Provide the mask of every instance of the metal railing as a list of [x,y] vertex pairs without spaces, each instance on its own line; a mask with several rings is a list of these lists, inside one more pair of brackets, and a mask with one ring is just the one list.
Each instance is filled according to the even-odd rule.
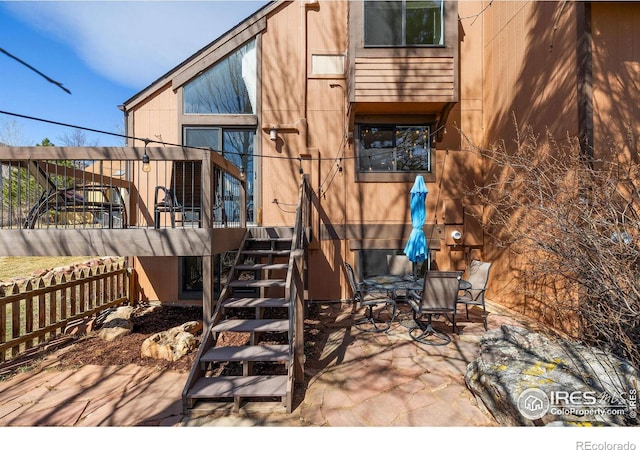
[[[122,229],[129,228],[224,227],[229,228],[244,227],[247,217],[253,214],[246,201],[243,174],[239,169],[214,151],[171,147],[154,148],[118,147],[97,148],[87,147],[0,147],[0,229],[46,229],[99,228]],[[149,162],[142,163],[143,154]]]

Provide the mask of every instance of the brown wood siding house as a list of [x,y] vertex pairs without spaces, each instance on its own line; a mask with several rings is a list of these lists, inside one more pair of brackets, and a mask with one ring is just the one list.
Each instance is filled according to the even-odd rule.
[[[637,136],[639,96],[637,82],[640,71],[639,40],[640,2],[586,2],[456,1],[432,2],[419,14],[430,25],[416,28],[411,2],[393,2],[393,27],[382,20],[386,13],[376,9],[385,2],[304,0],[272,2],[123,103],[128,135],[184,144],[203,130],[216,139],[223,154],[235,135],[250,136],[251,157],[234,161],[251,171],[251,226],[292,226],[301,170],[309,176],[313,194],[312,240],[308,255],[309,274],[308,301],[346,299],[350,295],[343,263],[348,261],[362,273],[377,269],[372,265],[387,253],[401,253],[410,232],[409,191],[417,174],[423,175],[428,186],[426,230],[433,264],[442,270],[465,270],[470,259],[493,260],[488,299],[524,309],[524,302],[514,294],[513,266],[509,253],[495,247],[481,229],[482,205],[468,193],[471,187],[483,184],[490,168],[466,143],[487,146],[500,141],[511,143],[515,133],[513,121],[562,137],[568,134],[586,136],[596,150],[612,140],[630,155],[632,150],[624,140],[621,124],[631,124]],[[192,249],[158,255],[144,251],[134,264],[146,298],[175,303],[199,303],[198,293],[185,293],[180,285],[185,269],[185,257],[197,256]],[[229,67],[233,58],[251,53],[253,77],[245,78],[251,99],[242,109],[203,110],[193,103],[194,90],[206,74]],[[213,233],[201,255],[203,271],[214,270],[215,257],[239,244],[239,237]],[[0,233],[3,254],[28,253],[30,236]],[[418,166],[399,154],[411,131],[416,137],[407,155],[419,154]],[[452,231],[461,231],[462,239],[453,240]],[[380,154],[378,147],[395,152]]]

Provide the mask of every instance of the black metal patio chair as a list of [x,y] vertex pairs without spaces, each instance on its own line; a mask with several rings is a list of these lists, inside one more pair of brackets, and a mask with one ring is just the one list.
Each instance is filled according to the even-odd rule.
[[408,329],[412,339],[418,342],[431,345],[446,345],[451,341],[451,337],[446,333],[436,330],[433,325],[433,318],[443,315],[451,316],[452,326],[452,331],[456,333],[456,304],[459,287],[459,281],[463,272],[453,271],[426,271],[422,291],[411,291],[406,302],[411,306],[414,320],[414,325]]
[[[351,265],[345,262],[345,266],[349,283],[353,294],[353,301],[358,303],[360,307],[366,307],[366,312],[363,318],[356,320],[355,325],[358,330],[369,332],[377,332],[388,331],[395,317],[396,311],[396,301],[391,290],[377,288],[357,281],[354,270]],[[390,320],[381,319],[379,315],[389,307],[392,308]],[[374,307],[383,305],[382,310],[378,311],[377,315],[374,315]]]
[[[184,209],[178,200],[174,190],[161,186],[156,186],[154,198],[154,225],[156,229],[160,227],[160,221],[161,213],[168,212],[170,216],[171,228],[175,228],[176,224],[176,213],[183,213]],[[159,193],[163,193],[163,198],[159,198]]]
[[457,299],[457,304],[465,304],[466,317],[469,321],[469,306],[480,306],[482,309],[482,314],[485,331],[488,330],[486,309],[485,302],[485,294],[487,287],[489,275],[492,263],[477,260],[473,260],[470,265],[468,271],[468,276],[466,280],[470,286],[461,291]]

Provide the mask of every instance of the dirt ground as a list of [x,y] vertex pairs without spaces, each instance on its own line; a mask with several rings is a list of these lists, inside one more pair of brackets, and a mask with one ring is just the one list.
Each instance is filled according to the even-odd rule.
[[[75,367],[89,364],[94,365],[120,365],[135,364],[141,366],[149,366],[167,370],[189,371],[193,365],[197,349],[174,362],[141,356],[141,346],[145,339],[154,334],[191,321],[202,320],[202,311],[201,307],[177,306],[156,306],[152,308],[143,307],[135,311],[131,318],[134,326],[131,334],[117,339],[111,342],[106,342],[100,339],[95,331],[77,339],[60,353],[58,359],[60,368]],[[315,314],[309,314],[309,318],[305,320],[305,351],[308,359],[313,359],[316,344],[326,333],[327,329]],[[220,337],[217,345],[244,345],[248,340],[248,333],[224,333]]]
[[193,364],[195,352],[187,355],[175,362],[141,357],[141,347],[144,340],[154,334],[191,321],[202,321],[202,309],[197,307],[181,306],[160,306],[158,307],[141,307],[136,310],[131,318],[133,325],[132,333],[110,342],[103,341],[99,338],[96,330],[80,338],[66,348],[59,358],[60,367],[75,367],[88,364],[95,365],[119,365],[134,364],[142,366],[150,366],[162,369],[183,370],[188,371]]

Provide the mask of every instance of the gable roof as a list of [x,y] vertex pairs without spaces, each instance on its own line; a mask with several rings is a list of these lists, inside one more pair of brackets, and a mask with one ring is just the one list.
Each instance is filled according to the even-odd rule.
[[129,110],[168,83],[174,84],[173,88],[175,89],[200,73],[202,65],[212,65],[220,56],[213,58],[207,58],[225,45],[233,45],[225,54],[234,50],[240,43],[238,39],[251,38],[266,28],[266,16],[285,4],[293,3],[292,1],[276,0],[268,3],[244,20],[173,68],[127,100],[123,103],[124,111]]

